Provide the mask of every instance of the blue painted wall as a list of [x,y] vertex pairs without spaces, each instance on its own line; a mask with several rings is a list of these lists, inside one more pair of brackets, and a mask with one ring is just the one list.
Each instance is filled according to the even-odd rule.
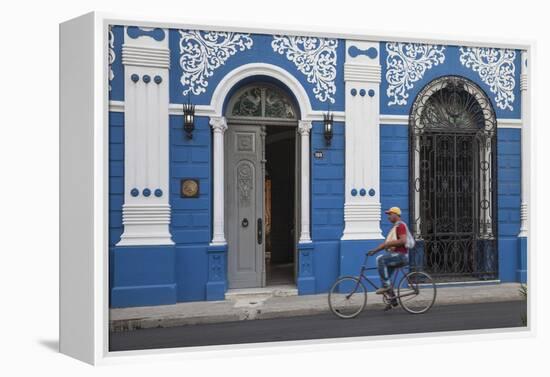
[[[330,146],[326,146],[324,136],[324,126],[322,122],[313,122],[311,138],[311,236],[314,243],[313,261],[314,267],[316,292],[326,292],[337,278],[339,270],[339,247],[344,225],[343,217],[345,176],[344,139],[345,124],[339,122],[335,122],[332,141]],[[315,151],[323,151],[323,159],[314,158]]]
[[119,241],[123,231],[122,220],[122,205],[124,201],[124,114],[120,112],[110,112],[109,115],[109,245],[113,246]]
[[[409,163],[408,126],[404,125],[381,125],[380,130],[380,189],[381,205],[383,209],[390,208],[396,206],[400,207],[402,211],[402,217],[405,222],[409,223],[409,176],[408,165]],[[382,213],[382,217],[381,226],[383,234],[387,235],[392,225],[387,219],[386,215]]]
[[498,141],[497,145],[498,155],[498,224],[499,246],[499,276],[501,281],[516,281],[517,277],[516,273],[519,267],[519,261],[520,250],[517,236],[520,228],[521,186],[521,130],[517,129],[499,129],[497,135]]
[[[212,185],[211,178],[211,134],[208,117],[197,117],[192,139],[187,139],[182,127],[183,117],[171,115],[170,120],[170,203],[172,211],[172,219],[170,229],[173,239],[176,244],[176,280],[178,288],[178,301],[206,300],[206,285],[208,278],[208,262],[207,253],[208,245],[211,240]],[[180,184],[182,178],[198,178],[200,183],[200,194],[198,198],[182,198],[180,194]]]
[[[124,199],[124,113],[110,112],[109,115],[109,286],[113,288],[114,264],[114,246],[120,239],[123,230],[122,221],[122,206]],[[109,301],[111,305],[111,297]]]

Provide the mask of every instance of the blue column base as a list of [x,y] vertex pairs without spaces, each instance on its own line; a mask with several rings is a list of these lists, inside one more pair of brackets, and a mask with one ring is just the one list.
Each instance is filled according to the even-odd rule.
[[176,304],[177,291],[176,284],[168,284],[166,285],[157,285],[122,287],[116,287],[111,290],[111,308],[117,308],[148,306],[163,305]]
[[116,308],[159,305],[173,304],[177,303],[177,288],[175,280],[175,248],[172,244],[164,246],[116,246],[110,249],[110,278],[111,282],[110,299],[111,307]]
[[225,299],[225,293],[227,290],[227,245],[210,245],[207,250],[208,256],[208,280],[206,284],[206,301],[217,301]]
[[226,282],[207,282],[206,287],[206,300],[209,301],[216,301],[225,300],[225,293],[227,289],[227,285]]
[[525,237],[518,237],[519,247],[519,252],[518,269],[516,272],[516,277],[519,283],[527,283],[527,253],[528,239]]
[[316,280],[314,274],[313,254],[314,247],[314,243],[299,243],[297,249],[298,247],[298,273],[297,284],[298,294],[301,295],[312,294],[316,293]]

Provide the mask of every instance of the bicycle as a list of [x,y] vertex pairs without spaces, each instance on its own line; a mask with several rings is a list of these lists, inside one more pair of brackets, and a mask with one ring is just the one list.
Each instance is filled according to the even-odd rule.
[[[405,265],[399,265],[395,267],[393,280],[388,291],[383,294],[383,300],[386,305],[396,306],[395,301],[407,312],[413,314],[419,314],[427,312],[434,304],[436,297],[436,287],[431,276],[424,272],[418,271],[411,271],[405,273],[404,268],[409,267]],[[377,270],[377,267],[367,267],[367,263],[370,251],[365,254],[365,260],[358,276],[345,276],[338,279],[331,288],[328,295],[329,306],[332,312],[339,317],[347,319],[356,317],[366,306],[367,298],[367,291],[362,280],[366,280],[376,291],[379,287],[365,275],[365,271],[373,270]],[[403,276],[397,286],[397,295],[393,295],[395,283],[400,272]]]

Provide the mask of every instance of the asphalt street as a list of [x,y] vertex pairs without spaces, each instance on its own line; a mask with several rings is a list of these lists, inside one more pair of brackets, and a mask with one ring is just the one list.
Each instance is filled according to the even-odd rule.
[[378,335],[401,334],[517,327],[523,326],[521,319],[522,314],[526,312],[526,301],[512,301],[506,302],[434,306],[428,313],[417,315],[408,314],[399,307],[386,312],[381,309],[367,309],[354,319],[341,319],[328,312],[321,315],[221,323],[165,328],[144,329],[122,332],[114,332],[110,334],[110,351],[197,346],[284,341]]

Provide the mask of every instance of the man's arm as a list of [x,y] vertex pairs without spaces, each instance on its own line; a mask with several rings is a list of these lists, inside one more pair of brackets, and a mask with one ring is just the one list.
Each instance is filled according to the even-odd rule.
[[373,255],[379,251],[385,249],[392,247],[404,247],[406,244],[407,237],[406,230],[403,225],[400,225],[396,230],[398,238],[397,240],[390,241],[382,243],[376,248],[375,248],[371,254],[372,255]]

